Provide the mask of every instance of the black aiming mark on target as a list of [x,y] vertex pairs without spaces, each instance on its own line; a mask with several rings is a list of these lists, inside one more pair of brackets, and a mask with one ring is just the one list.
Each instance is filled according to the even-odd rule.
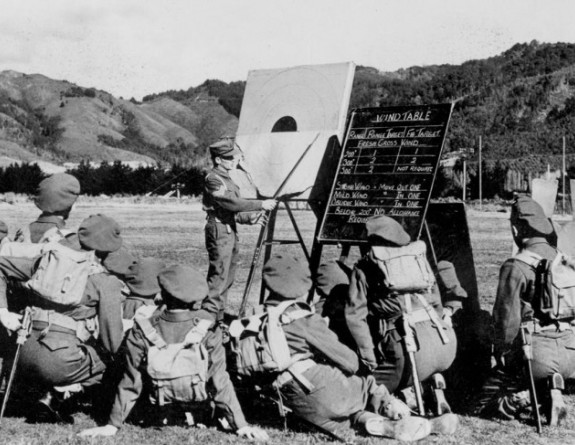
[[272,133],[277,132],[297,132],[297,123],[293,117],[289,116],[284,116],[276,121],[276,122],[273,126],[271,131]]

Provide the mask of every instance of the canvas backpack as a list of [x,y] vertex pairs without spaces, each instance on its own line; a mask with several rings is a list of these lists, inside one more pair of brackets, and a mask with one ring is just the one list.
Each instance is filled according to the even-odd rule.
[[552,261],[545,260],[539,255],[534,252],[527,250],[521,250],[514,258],[523,262],[532,267],[536,274],[535,287],[535,294],[534,309],[538,310],[547,315],[553,320],[559,320],[575,317],[575,260],[569,256],[559,251]]
[[[135,322],[142,328],[145,336],[152,345],[148,350],[146,370],[152,384],[152,391],[149,397],[152,403],[162,406],[166,404],[177,402],[182,403],[201,402],[207,400],[208,396],[206,389],[208,374],[209,358],[207,350],[201,342],[190,345],[183,343],[167,344],[148,318],[136,318]],[[190,331],[197,328],[193,327]]]
[[[299,319],[313,315],[314,312],[310,305],[304,302],[290,300],[283,302],[276,306],[270,306],[262,313],[238,320],[234,320],[230,326],[231,349],[234,356],[237,373],[241,376],[250,377],[267,373],[279,373],[286,370],[302,358],[298,355],[291,356],[283,327]],[[285,312],[289,308],[297,308],[289,312]]]
[[35,270],[25,285],[38,296],[51,302],[66,306],[78,306],[83,296],[89,276],[106,271],[96,260],[95,251],[77,251],[56,242],[45,243],[45,247]]
[[383,273],[383,277],[384,285],[393,293],[397,294],[418,292],[429,292],[435,283],[435,278],[426,256],[426,245],[423,241],[419,240],[406,245],[398,247],[376,246],[371,246],[371,256]]

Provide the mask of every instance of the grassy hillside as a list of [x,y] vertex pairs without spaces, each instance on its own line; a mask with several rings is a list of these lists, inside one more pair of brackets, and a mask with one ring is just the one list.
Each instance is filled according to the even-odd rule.
[[[541,44],[535,41],[515,45],[500,55],[485,59],[469,61],[459,65],[416,66],[392,72],[381,72],[374,68],[359,66],[356,71],[350,109],[360,107],[455,102],[455,107],[446,141],[446,151],[477,146],[478,137],[482,136],[484,161],[526,171],[544,171],[549,163],[553,169],[560,167],[563,135],[569,148],[575,146],[575,43]],[[43,76],[3,71],[0,75],[0,155],[19,159],[72,160],[157,160],[169,162],[194,163],[205,161],[205,148],[224,133],[235,133],[245,87],[244,81],[227,83],[217,80],[207,80],[201,85],[178,91],[173,90],[144,97],[143,103],[118,99],[103,91],[77,86],[65,81],[56,81]]]

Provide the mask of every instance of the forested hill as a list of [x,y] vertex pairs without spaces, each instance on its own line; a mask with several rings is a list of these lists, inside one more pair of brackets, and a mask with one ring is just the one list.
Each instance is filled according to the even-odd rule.
[[[0,166],[11,159],[30,161],[41,160],[55,162],[88,160],[95,161],[160,161],[185,164],[206,162],[206,146],[222,133],[235,133],[245,87],[244,80],[228,83],[217,80],[206,80],[202,85],[179,91],[169,91],[144,97],[142,102],[114,97],[105,91],[79,86],[64,80],[53,80],[42,75],[2,71],[0,75]],[[500,167],[533,172],[560,167],[563,135],[566,139],[568,153],[575,153],[575,43],[542,44],[534,41],[528,44],[517,44],[502,54],[486,59],[469,61],[459,65],[439,65],[401,69],[395,72],[381,72],[374,68],[359,66],[356,71],[350,109],[360,107],[455,102],[455,107],[447,137],[446,152],[478,146],[478,137],[482,137],[483,156],[487,168]],[[568,156],[569,166],[575,167],[575,154]]]
[[[482,136],[483,155],[486,162],[500,161],[515,168],[546,169],[549,162],[554,169],[559,167],[562,148],[562,136],[566,137],[568,152],[575,153],[575,44],[567,43],[544,44],[534,41],[528,44],[517,44],[500,55],[486,59],[469,61],[459,65],[438,65],[422,67],[412,67],[394,72],[381,72],[374,68],[359,66],[356,71],[350,109],[358,107],[456,102],[446,145],[446,151],[478,146],[478,137]],[[210,92],[231,115],[239,116],[245,82],[226,83],[216,80],[208,80],[202,86],[183,91],[171,91],[145,97],[143,101],[152,101],[164,96],[186,103],[196,97],[199,91]]]

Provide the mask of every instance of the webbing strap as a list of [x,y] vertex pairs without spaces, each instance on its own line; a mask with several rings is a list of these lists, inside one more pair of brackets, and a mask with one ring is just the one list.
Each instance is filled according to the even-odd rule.
[[159,349],[163,349],[167,347],[167,343],[165,341],[158,332],[153,326],[150,319],[144,318],[139,319],[135,319],[135,320],[141,328],[143,332],[145,337],[155,346]]
[[449,339],[444,331],[444,328],[440,321],[439,317],[437,313],[433,308],[421,294],[416,294],[419,301],[422,305],[426,311],[433,325],[438,332],[443,344],[449,343]]

